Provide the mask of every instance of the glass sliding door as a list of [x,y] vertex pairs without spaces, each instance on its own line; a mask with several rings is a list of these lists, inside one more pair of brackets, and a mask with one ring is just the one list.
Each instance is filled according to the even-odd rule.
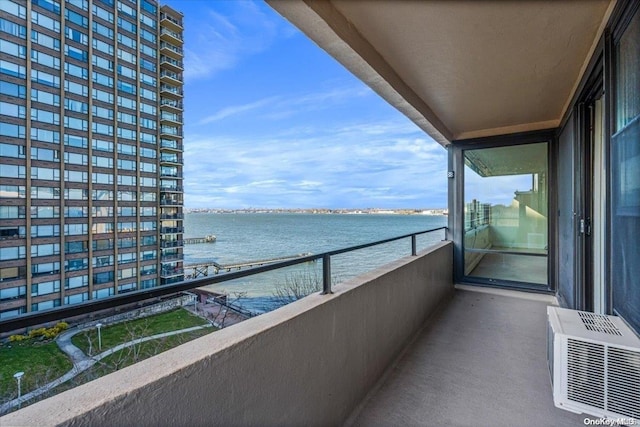
[[611,235],[609,240],[611,251],[610,285],[612,289],[612,304],[613,312],[623,317],[640,334],[640,170],[640,85],[640,8],[635,13],[615,48],[616,63],[615,132],[611,139],[610,169],[612,178],[611,217]]
[[464,150],[464,202],[464,276],[483,279],[491,283],[508,282],[520,282],[548,287],[548,144],[544,142],[531,144]]

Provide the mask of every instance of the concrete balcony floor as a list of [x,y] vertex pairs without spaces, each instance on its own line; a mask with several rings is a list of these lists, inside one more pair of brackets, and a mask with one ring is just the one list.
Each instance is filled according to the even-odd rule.
[[385,375],[348,423],[358,426],[559,426],[584,425],[585,415],[579,415],[555,408],[546,359],[546,306],[553,302],[551,297],[510,291],[476,290],[458,286],[453,299],[417,337]]

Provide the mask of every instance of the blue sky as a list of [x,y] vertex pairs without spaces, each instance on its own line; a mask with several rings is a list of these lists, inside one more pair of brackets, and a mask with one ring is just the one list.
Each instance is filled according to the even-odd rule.
[[184,13],[185,39],[185,206],[191,208],[203,207],[220,208],[422,208],[446,206],[446,151],[409,120],[387,103],[263,2],[238,1],[168,0],[167,4]]

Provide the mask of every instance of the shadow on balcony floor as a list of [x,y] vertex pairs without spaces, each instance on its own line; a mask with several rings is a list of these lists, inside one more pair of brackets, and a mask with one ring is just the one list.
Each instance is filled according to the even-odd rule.
[[351,420],[355,426],[474,426],[481,425],[504,426],[560,426],[583,425],[584,416],[571,413],[554,407],[546,355],[546,297],[540,297],[536,300],[458,289],[451,302],[419,336],[390,371],[362,407],[356,418]]

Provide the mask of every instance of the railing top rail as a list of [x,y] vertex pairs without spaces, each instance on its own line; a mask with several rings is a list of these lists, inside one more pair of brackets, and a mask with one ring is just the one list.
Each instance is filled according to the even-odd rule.
[[444,226],[427,230],[402,235],[377,241],[310,255],[284,261],[280,261],[243,270],[239,270],[194,280],[178,282],[166,285],[130,292],[124,294],[96,300],[92,300],[80,303],[27,314],[3,320],[0,320],[0,333],[82,315],[150,299],[157,298],[196,288],[228,281],[292,266],[332,256],[366,248],[428,233],[448,229]]

